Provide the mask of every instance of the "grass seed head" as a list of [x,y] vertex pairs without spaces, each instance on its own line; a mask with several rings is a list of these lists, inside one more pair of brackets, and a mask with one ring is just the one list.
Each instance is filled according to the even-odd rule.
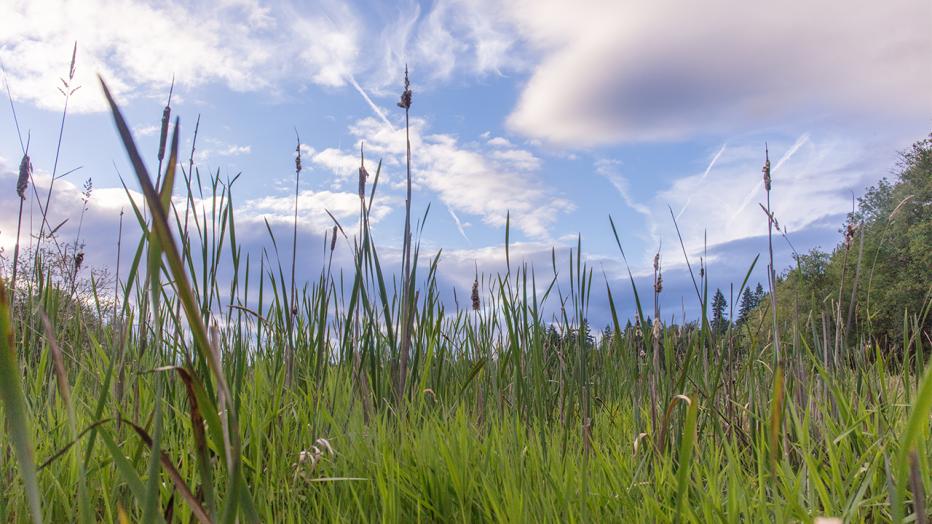
[[332,253],[335,249],[337,240],[337,227],[335,224],[332,231],[330,249]]
[[479,286],[478,279],[475,279],[472,288],[471,298],[472,302],[472,309],[477,312],[480,308]]
[[407,65],[405,71],[404,88],[405,88],[397,105],[401,108],[406,109],[406,110],[410,108],[412,103],[412,92],[410,89],[410,83],[409,79]]

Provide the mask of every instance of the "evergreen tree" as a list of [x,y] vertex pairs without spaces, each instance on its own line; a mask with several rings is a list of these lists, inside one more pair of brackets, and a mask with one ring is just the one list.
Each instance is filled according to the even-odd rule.
[[755,299],[753,308],[758,306],[761,302],[765,296],[765,292],[760,282],[758,282],[754,294]]
[[726,330],[728,321],[725,317],[725,313],[727,306],[726,300],[720,289],[717,289],[712,300],[712,310],[713,314],[712,327],[713,331],[717,333],[722,333]]
[[742,324],[746,321],[751,311],[755,308],[758,303],[758,300],[755,294],[751,291],[750,287],[746,287],[742,293],[739,308],[738,324]]

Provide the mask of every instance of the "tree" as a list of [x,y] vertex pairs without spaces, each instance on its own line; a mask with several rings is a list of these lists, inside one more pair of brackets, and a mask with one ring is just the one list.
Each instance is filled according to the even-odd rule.
[[723,333],[727,328],[728,322],[725,317],[725,313],[727,306],[726,300],[721,290],[717,288],[712,301],[712,310],[713,314],[712,327],[713,331],[717,333]]
[[760,282],[758,282],[756,288],[754,292],[754,307],[757,307],[761,302],[765,296],[765,292]]
[[758,302],[756,297],[749,287],[746,287],[742,293],[739,308],[738,324],[742,324],[747,321],[747,319],[751,311],[756,307]]

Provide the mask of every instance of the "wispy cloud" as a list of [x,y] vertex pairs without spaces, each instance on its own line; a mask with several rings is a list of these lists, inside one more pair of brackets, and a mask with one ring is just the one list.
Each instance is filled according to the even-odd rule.
[[649,231],[650,237],[654,244],[658,244],[660,240],[657,230],[657,223],[654,215],[654,211],[647,205],[640,201],[632,195],[628,179],[621,174],[620,169],[621,164],[618,160],[604,159],[599,159],[594,166],[597,174],[606,178],[618,192],[627,206],[645,218]]

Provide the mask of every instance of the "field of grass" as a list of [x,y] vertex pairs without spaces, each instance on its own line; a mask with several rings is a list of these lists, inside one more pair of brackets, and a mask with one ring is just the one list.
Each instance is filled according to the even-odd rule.
[[[903,358],[892,359],[865,334],[845,331],[841,305],[820,318],[776,318],[766,299],[749,321],[718,331],[707,320],[666,326],[657,315],[661,278],[649,289],[633,289],[638,313],[634,326],[615,314],[620,289],[611,289],[578,249],[549,268],[533,268],[511,260],[505,274],[477,275],[471,301],[452,309],[442,303],[436,280],[437,259],[420,258],[416,221],[408,220],[402,275],[385,274],[366,218],[378,188],[378,173],[360,177],[360,230],[333,229],[331,249],[352,249],[355,271],[324,269],[317,281],[295,284],[288,240],[279,238],[265,256],[243,255],[237,242],[233,185],[216,178],[205,179],[179,157],[177,133],[163,120],[165,167],[151,177],[114,103],[113,114],[146,200],[124,224],[145,231],[134,258],[116,269],[119,293],[94,285],[79,299],[73,278],[55,276],[49,254],[21,260],[20,282],[0,279],[0,486],[0,521],[253,522],[361,521],[410,522],[809,522],[824,516],[855,522],[925,522],[930,512],[932,375],[927,362],[932,345],[923,330],[929,310],[904,312]],[[585,322],[591,295],[607,296],[614,316],[611,335],[592,338]],[[704,270],[693,267],[697,302],[706,313],[710,294]]]

